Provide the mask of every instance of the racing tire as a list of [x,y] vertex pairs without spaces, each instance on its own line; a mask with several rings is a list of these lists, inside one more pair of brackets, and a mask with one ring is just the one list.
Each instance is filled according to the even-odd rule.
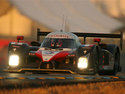
[[115,54],[114,66],[113,70],[108,74],[112,75],[116,75],[119,69],[120,56],[120,55],[117,51]]
[[119,48],[115,45],[112,44],[108,45],[108,50],[113,54],[115,59],[114,62],[114,67],[112,71],[108,73],[111,75],[116,75],[119,70],[121,69],[120,64],[120,53]]
[[113,54],[114,58],[114,65],[113,70],[106,70],[99,72],[99,75],[116,75],[118,71],[121,71],[120,62],[120,53],[119,49],[116,45],[110,44],[108,44],[107,50],[109,51]]

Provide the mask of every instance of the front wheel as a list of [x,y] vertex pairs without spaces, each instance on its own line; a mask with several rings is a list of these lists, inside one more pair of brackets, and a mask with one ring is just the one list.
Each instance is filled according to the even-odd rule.
[[117,51],[117,53],[115,53],[115,57],[113,70],[112,70],[110,74],[112,75],[116,75],[119,69],[120,65],[119,66],[120,60],[120,55]]
[[121,69],[120,64],[120,54],[117,50],[116,53],[114,55],[114,65],[112,70],[105,70],[98,73],[101,75],[116,75],[119,70]]

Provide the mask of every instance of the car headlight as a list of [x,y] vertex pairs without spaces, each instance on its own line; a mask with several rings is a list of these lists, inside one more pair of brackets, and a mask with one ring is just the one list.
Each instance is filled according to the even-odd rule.
[[84,69],[88,67],[88,58],[86,57],[80,57],[78,60],[77,67],[80,69]]
[[9,58],[9,66],[18,66],[19,64],[19,56],[17,55],[10,55]]

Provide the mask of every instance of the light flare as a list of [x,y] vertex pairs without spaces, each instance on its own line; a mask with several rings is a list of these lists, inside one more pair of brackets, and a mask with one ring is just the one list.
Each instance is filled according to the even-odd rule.
[[88,59],[85,57],[80,57],[78,60],[77,68],[78,67],[80,69],[84,69],[88,67]]
[[9,66],[18,66],[19,64],[19,56],[17,55],[12,55],[10,56],[9,57]]

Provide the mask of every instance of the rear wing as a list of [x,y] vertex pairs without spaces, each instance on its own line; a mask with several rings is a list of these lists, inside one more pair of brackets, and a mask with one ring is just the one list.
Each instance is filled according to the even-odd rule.
[[[119,38],[120,40],[120,47],[122,51],[123,39],[123,32],[120,32],[120,34],[106,34],[102,33],[104,34],[96,33],[83,33],[71,32],[73,33],[79,37],[83,37],[84,39],[84,44],[86,44],[86,38],[89,37],[95,37],[108,38]],[[38,43],[40,40],[40,36],[45,36],[51,32],[44,32],[40,31],[39,27],[37,30],[37,39]]]

